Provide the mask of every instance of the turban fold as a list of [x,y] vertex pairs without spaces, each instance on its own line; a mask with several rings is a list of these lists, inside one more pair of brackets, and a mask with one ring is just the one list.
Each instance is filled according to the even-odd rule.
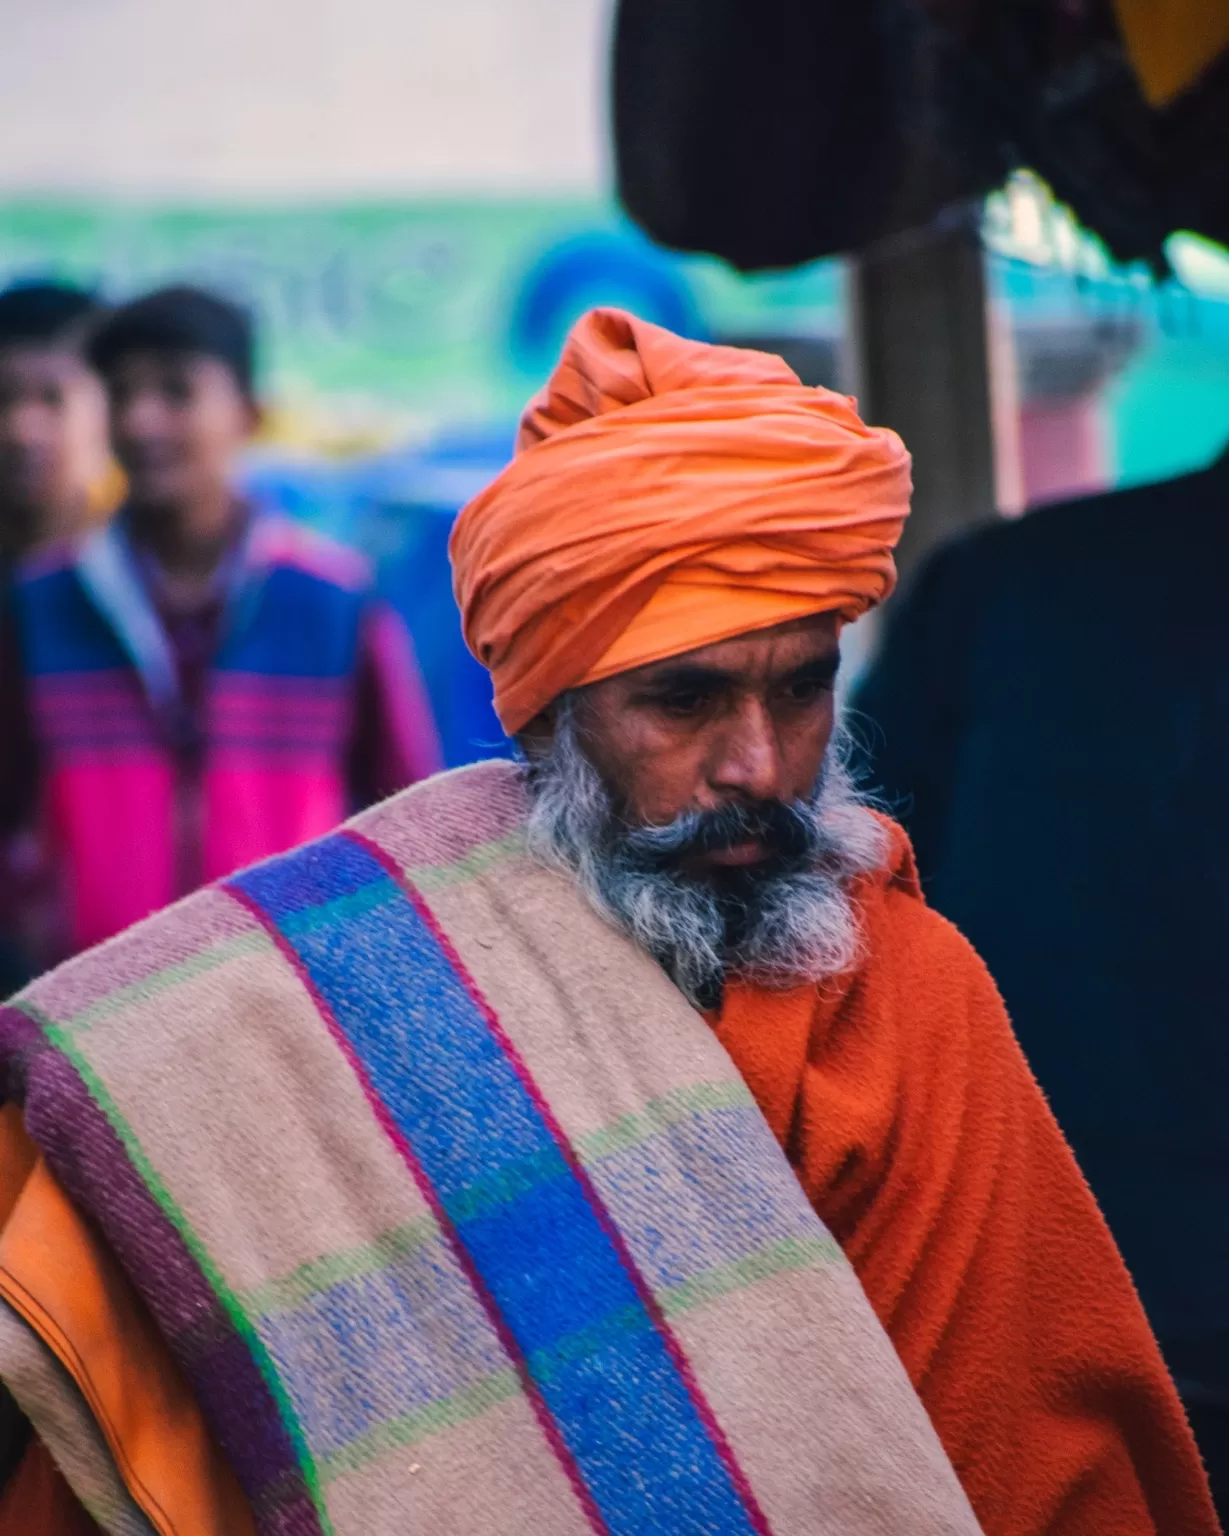
[[752,630],[830,610],[851,621],[886,596],[896,578],[892,554],[909,507],[910,459],[896,434],[864,425],[848,397],[803,385],[780,357],[688,341],[615,309],[591,311],[574,326],[553,377],[523,415],[514,461],[459,514],[449,546],[466,641],[493,676],[496,708],[505,729],[515,734],[565,690]]

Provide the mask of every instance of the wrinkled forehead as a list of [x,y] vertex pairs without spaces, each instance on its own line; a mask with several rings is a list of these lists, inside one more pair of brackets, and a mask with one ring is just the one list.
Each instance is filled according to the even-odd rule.
[[615,716],[647,693],[677,687],[691,687],[767,696],[804,672],[817,669],[834,678],[840,655],[840,618],[834,613],[822,613],[740,634],[701,647],[684,650],[648,664],[621,672],[574,691],[575,697],[599,708],[604,715]]
[[839,656],[840,617],[834,613],[816,613],[784,623],[744,632],[697,648],[690,649],[618,675],[633,685],[647,683],[683,669],[741,682],[750,686],[769,685],[812,661]]

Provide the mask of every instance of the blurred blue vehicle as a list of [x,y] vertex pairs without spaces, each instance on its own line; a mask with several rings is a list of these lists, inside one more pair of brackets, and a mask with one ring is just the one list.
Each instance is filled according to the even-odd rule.
[[511,457],[514,428],[509,426],[448,432],[424,447],[370,459],[334,463],[263,457],[251,463],[244,481],[251,496],[364,551],[376,565],[380,589],[407,621],[435,713],[447,766],[453,767],[491,756],[512,756],[512,747],[494,713],[489,675],[466,648],[453,593],[446,545],[458,508],[499,472]]

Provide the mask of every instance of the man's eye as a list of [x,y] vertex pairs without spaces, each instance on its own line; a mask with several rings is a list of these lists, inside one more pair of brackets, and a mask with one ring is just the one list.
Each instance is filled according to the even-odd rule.
[[831,689],[833,683],[828,679],[815,677],[815,678],[800,679],[788,685],[786,692],[787,697],[792,703],[810,703],[816,701]]
[[670,713],[678,715],[689,715],[698,712],[708,701],[708,695],[698,690],[677,690],[661,696],[659,704]]

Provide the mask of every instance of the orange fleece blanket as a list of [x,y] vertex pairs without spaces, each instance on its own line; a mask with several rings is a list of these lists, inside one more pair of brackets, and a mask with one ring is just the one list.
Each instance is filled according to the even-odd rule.
[[935,1425],[987,1536],[1204,1536],[1219,1529],[1185,1415],[1112,1238],[1012,1034],[1003,1004],[985,967],[960,934],[922,901],[905,833],[894,826],[893,878],[865,893],[869,964],[846,984],[773,996],[747,988],[730,991],[716,1029],[785,1150],[820,1217],[844,1247]]

